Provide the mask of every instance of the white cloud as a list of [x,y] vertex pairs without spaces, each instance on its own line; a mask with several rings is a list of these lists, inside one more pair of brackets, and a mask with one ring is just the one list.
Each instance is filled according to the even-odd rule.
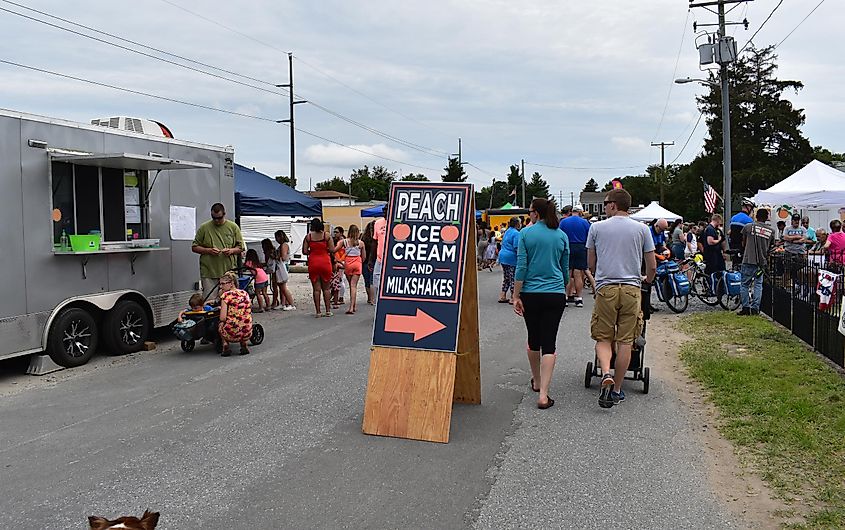
[[611,142],[619,151],[631,153],[641,153],[648,148],[648,142],[638,137],[633,137],[628,136],[624,137],[612,137]]
[[304,154],[305,161],[315,166],[336,167],[355,167],[365,164],[379,163],[382,159],[378,157],[389,158],[401,162],[406,161],[407,157],[404,151],[392,148],[380,143],[371,145],[350,145],[349,148],[333,144],[317,144],[307,147]]

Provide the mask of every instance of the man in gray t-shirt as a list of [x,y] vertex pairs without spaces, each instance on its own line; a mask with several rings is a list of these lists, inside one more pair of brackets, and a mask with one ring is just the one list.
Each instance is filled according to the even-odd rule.
[[[755,214],[756,222],[744,226],[742,230],[743,254],[743,259],[741,267],[741,278],[742,286],[740,292],[742,307],[737,314],[743,316],[759,314],[759,310],[762,296],[762,289],[763,271],[766,266],[769,252],[775,243],[775,230],[766,223],[769,215],[769,211],[761,208]],[[748,291],[752,291],[750,297]]]
[[[641,270],[645,262],[646,281],[651,282],[655,274],[655,246],[648,227],[629,218],[628,211],[631,201],[631,195],[624,189],[613,189],[608,192],[604,201],[604,208],[608,218],[591,226],[587,237],[588,265],[596,280],[596,297],[591,324],[591,336],[596,342],[596,357],[602,373],[601,388],[598,402],[600,407],[609,408],[626,398],[622,386],[630,361],[633,342],[642,331],[641,308]],[[616,346],[615,374],[611,376],[610,367],[614,342]]]
[[793,214],[790,227],[786,227],[783,232],[784,247],[784,251],[794,254],[800,254],[802,255],[806,253],[806,243],[807,229],[800,225],[801,217],[797,214]]

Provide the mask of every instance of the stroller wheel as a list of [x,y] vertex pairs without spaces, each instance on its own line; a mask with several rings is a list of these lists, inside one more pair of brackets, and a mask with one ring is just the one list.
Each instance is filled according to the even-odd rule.
[[193,340],[182,340],[180,346],[181,344],[181,349],[185,352],[192,352],[195,346],[195,341]]
[[642,378],[643,382],[643,393],[648,395],[649,389],[650,370],[649,367],[645,367],[643,370]]
[[259,345],[263,342],[264,338],[264,332],[263,327],[259,324],[253,324],[252,334],[250,338],[250,343],[253,345]]
[[586,367],[584,384],[586,388],[590,388],[593,375],[593,362],[588,362]]

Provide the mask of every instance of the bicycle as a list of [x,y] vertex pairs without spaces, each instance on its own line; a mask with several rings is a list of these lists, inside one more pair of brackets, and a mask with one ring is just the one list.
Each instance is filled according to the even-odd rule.
[[686,275],[680,271],[678,263],[673,261],[666,261],[658,265],[654,283],[655,290],[659,301],[665,302],[670,309],[676,313],[682,313],[687,309],[690,290],[690,283]]
[[[741,276],[739,272],[740,263],[736,259],[732,259],[732,266],[730,271],[719,271],[709,274],[705,273],[706,265],[700,260],[688,258],[681,262],[681,270],[685,272],[692,268],[693,272],[693,277],[691,281],[691,292],[705,304],[712,307],[719,304],[724,310],[733,311],[738,309],[741,304]],[[727,251],[732,258],[738,257],[738,251]]]

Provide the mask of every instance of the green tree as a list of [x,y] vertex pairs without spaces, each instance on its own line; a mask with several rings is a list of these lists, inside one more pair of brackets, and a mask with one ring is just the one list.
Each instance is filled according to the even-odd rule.
[[382,166],[376,166],[371,169],[367,165],[355,170],[351,173],[349,181],[336,177],[316,184],[314,188],[318,191],[331,190],[343,193],[350,193],[350,180],[351,182],[351,194],[361,201],[382,200],[387,200],[390,184],[396,177],[396,173],[387,170]]
[[336,176],[331,179],[326,181],[318,182],[314,187],[316,191],[335,191],[343,193],[348,193],[349,189],[349,184],[343,179]]
[[829,165],[836,163],[845,163],[845,153],[834,153],[827,149],[820,146],[815,146],[813,149],[813,158],[819,161]]
[[457,158],[453,158],[449,157],[447,168],[443,168],[446,173],[442,176],[442,182],[465,182],[467,178],[462,165]]
[[549,184],[544,180],[539,172],[534,172],[530,182],[526,183],[526,200],[536,197],[541,198],[549,198]]
[[409,173],[401,178],[400,181],[409,182],[428,182],[429,180],[425,175],[419,174]]
[[482,187],[476,194],[476,209],[498,208],[504,205],[509,199],[508,194],[510,191],[505,181],[495,180],[491,186]]
[[276,180],[294,189],[296,189],[296,183],[297,185],[296,177],[292,178],[288,176],[276,176],[275,179]]
[[595,179],[591,178],[590,178],[585,185],[585,186],[582,191],[585,192],[598,192],[599,190],[599,186]]
[[[739,197],[756,194],[758,190],[768,188],[807,164],[813,158],[813,150],[810,143],[800,130],[805,121],[804,109],[797,109],[782,95],[787,91],[798,92],[804,84],[795,80],[780,80],[775,77],[777,67],[774,46],[759,49],[752,48],[729,67],[732,168],[732,204],[738,206]],[[693,189],[702,176],[721,193],[722,185],[722,145],[721,92],[718,86],[711,86],[709,93],[697,98],[700,110],[704,113],[708,129],[703,152],[692,162],[685,186]]]

